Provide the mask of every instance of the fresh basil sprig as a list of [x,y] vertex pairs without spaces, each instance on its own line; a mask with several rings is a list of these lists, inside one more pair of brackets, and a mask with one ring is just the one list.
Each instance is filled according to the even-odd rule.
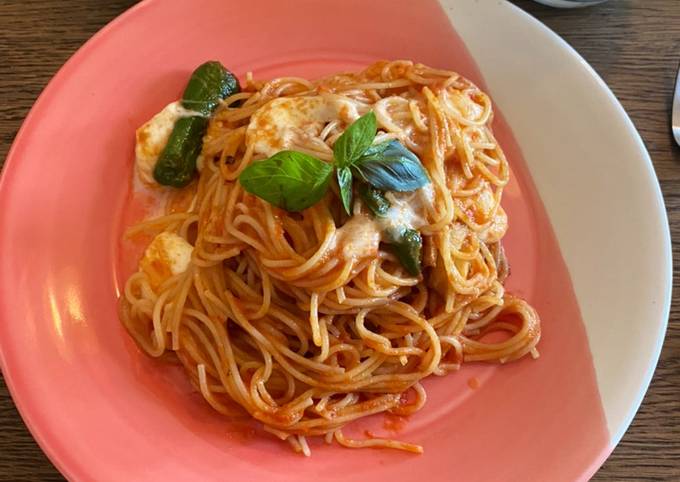
[[427,174],[418,157],[399,142],[394,139],[368,148],[365,152],[352,166],[353,173],[367,183],[380,190],[404,192],[419,189],[430,182]]
[[340,168],[349,166],[358,161],[370,147],[377,133],[377,121],[374,112],[369,112],[352,123],[336,141],[333,147],[334,158],[337,165]]
[[332,172],[335,167],[342,203],[347,214],[351,215],[353,176],[380,190],[405,192],[418,189],[431,181],[417,156],[396,140],[389,141],[373,146],[373,141],[377,133],[377,122],[374,112],[369,112],[352,123],[336,141],[333,147],[334,160],[333,164],[326,163],[314,157],[295,151],[282,151],[265,160],[254,162],[241,173],[239,180],[245,190],[287,211],[301,211],[318,202],[326,193]]
[[333,166],[312,156],[295,151],[281,151],[266,160],[253,163],[244,170],[239,177],[239,181],[245,190],[285,210],[294,212],[301,211],[317,203],[326,193],[333,170]]
[[340,195],[344,209],[349,214],[351,213],[352,197],[352,173],[349,167],[338,167],[336,172]]
[[337,175],[338,185],[343,206],[347,214],[351,215],[352,197],[353,197],[352,186],[352,171],[350,168],[370,147],[377,132],[377,120],[373,112],[369,112],[358,119],[350,125],[336,141],[333,146],[334,161],[337,167]]

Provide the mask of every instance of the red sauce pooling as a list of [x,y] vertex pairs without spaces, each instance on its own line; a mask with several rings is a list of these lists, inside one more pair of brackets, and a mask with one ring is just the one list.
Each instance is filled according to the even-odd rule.
[[468,379],[468,386],[472,389],[478,389],[480,386],[480,382],[478,378],[477,377],[473,377]]
[[402,431],[405,427],[408,421],[408,417],[406,416],[397,415],[386,413],[384,416],[383,428],[388,431],[393,432],[398,432]]

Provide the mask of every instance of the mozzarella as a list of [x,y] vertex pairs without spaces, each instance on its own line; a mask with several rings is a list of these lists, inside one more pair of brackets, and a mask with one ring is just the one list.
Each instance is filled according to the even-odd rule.
[[391,206],[383,218],[379,218],[379,222],[383,230],[387,232],[399,227],[405,227],[414,229],[418,229],[428,224],[427,217],[427,211],[432,208],[434,197],[434,192],[431,182],[421,188],[413,192],[404,193],[392,192],[386,193],[386,197]]
[[152,287],[156,288],[172,276],[177,275],[186,271],[190,264],[193,250],[193,246],[180,236],[176,234],[167,232],[163,232],[156,236],[147,248],[140,263],[140,268],[147,276]]
[[348,260],[353,259],[360,259],[377,255],[381,238],[381,232],[379,227],[375,221],[368,216],[364,215],[354,215],[340,228],[336,231],[336,244],[340,248],[343,258]]
[[280,151],[292,148],[306,138],[314,138],[318,137],[326,123],[339,120],[348,125],[357,119],[360,115],[358,109],[368,110],[363,104],[335,94],[325,94],[314,96],[286,97],[274,99],[257,110],[251,118],[246,134],[248,143],[252,145],[255,153],[269,157]]
[[140,178],[147,184],[156,184],[153,175],[153,171],[160,155],[167,143],[176,121],[180,118],[198,115],[196,112],[190,111],[184,108],[178,100],[169,104],[162,110],[139,128],[136,132],[136,144],[135,148],[136,160],[136,167]]

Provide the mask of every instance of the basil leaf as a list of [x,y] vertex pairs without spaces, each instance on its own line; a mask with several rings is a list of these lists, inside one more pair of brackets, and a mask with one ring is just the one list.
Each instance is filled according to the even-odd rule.
[[365,183],[360,182],[357,189],[365,204],[374,215],[378,217],[385,217],[390,207],[390,203],[384,196],[382,192]]
[[400,145],[399,141],[393,140],[389,140],[379,144],[373,145],[368,148],[360,158],[360,162],[372,159],[376,159],[380,158],[389,147],[391,143],[396,143]]
[[380,190],[404,192],[418,189],[430,182],[428,175],[417,156],[395,139],[369,148],[352,166],[353,173],[365,182]]
[[288,211],[301,211],[318,202],[326,193],[333,170],[333,166],[314,157],[295,151],[282,151],[267,159],[254,162],[239,175],[239,182],[246,191],[265,200],[274,205]]
[[340,191],[340,195],[344,208],[348,215],[352,214],[351,206],[352,202],[352,173],[348,167],[337,168],[337,176],[338,184]]
[[374,112],[369,112],[352,123],[336,141],[333,147],[334,158],[336,163],[340,168],[348,166],[360,158],[371,145],[377,133],[377,122]]

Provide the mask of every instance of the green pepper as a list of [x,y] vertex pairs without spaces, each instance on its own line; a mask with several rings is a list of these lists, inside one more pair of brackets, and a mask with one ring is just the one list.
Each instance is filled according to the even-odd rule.
[[154,168],[154,178],[159,184],[177,187],[183,187],[190,183],[195,175],[196,167],[196,160],[202,149],[202,140],[208,125],[209,119],[221,100],[240,91],[240,86],[237,78],[217,61],[209,61],[199,66],[193,73],[186,87],[181,101],[184,108],[197,114],[181,118],[176,121],[167,143]]
[[217,61],[210,61],[200,65],[193,73],[182,96],[182,104],[184,108],[200,113],[204,117],[209,117],[218,105],[221,100],[240,91],[240,84],[235,76]]
[[[416,276],[420,274],[421,268],[422,237],[418,231],[404,226],[399,226],[395,228],[389,228],[386,232],[388,240],[387,245],[410,275]],[[377,217],[384,218],[390,208],[390,203],[384,195],[383,191],[374,188],[366,183],[358,183],[358,191],[368,209]]]
[[419,275],[421,271],[421,263],[422,237],[418,231],[410,228],[401,227],[393,230],[388,233],[391,238],[389,245],[393,253],[398,259],[407,272],[413,276]]
[[390,207],[390,203],[385,197],[383,192],[367,184],[368,183],[358,182],[358,191],[365,204],[373,213],[376,217],[384,217],[387,213]]

